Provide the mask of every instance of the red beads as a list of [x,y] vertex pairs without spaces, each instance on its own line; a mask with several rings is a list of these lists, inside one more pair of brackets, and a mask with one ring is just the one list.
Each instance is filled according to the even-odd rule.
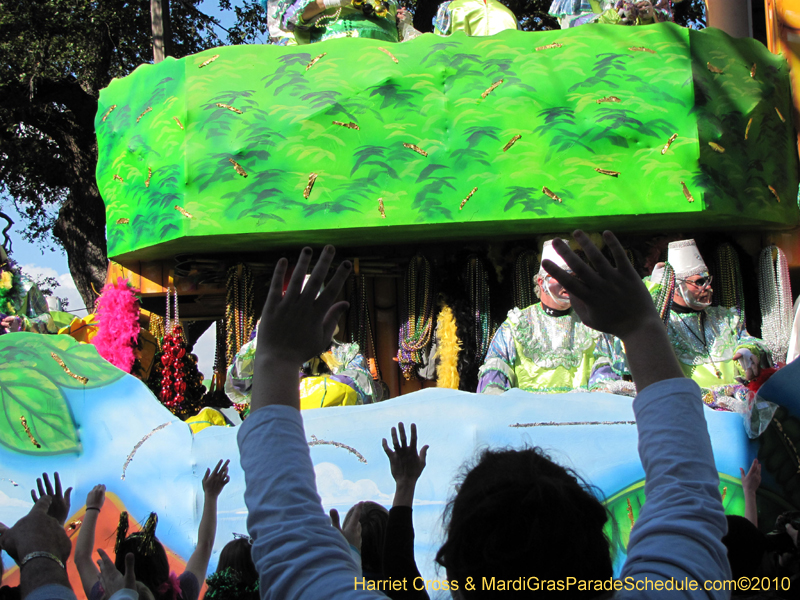
[[185,375],[183,363],[183,358],[186,353],[181,336],[182,330],[181,326],[176,326],[163,339],[161,361],[163,365],[160,398],[163,404],[168,407],[173,407],[182,403],[186,389]]

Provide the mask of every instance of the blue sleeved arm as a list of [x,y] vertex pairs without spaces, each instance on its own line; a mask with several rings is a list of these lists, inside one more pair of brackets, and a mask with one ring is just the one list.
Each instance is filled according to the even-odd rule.
[[26,600],[77,600],[76,596],[72,589],[71,589],[62,585],[50,584],[38,587],[26,596]]
[[622,571],[622,578],[683,581],[687,578],[697,582],[698,591],[620,591],[614,598],[727,598],[730,592],[703,590],[703,583],[731,579],[726,549],[720,540],[728,529],[718,488],[719,481],[703,411],[699,387],[691,380],[682,378],[662,381],[651,385],[639,393],[633,404],[639,433],[639,453],[646,475],[646,502],[631,534],[627,560]]
[[248,510],[248,531],[253,539],[252,556],[259,574],[262,599],[349,599],[372,600],[382,597],[375,593],[358,589],[356,582],[361,579],[361,571],[354,562],[344,537],[331,526],[328,516],[324,513],[315,485],[315,475],[299,410],[286,406],[273,405],[256,410],[242,425],[238,434],[238,441],[246,485],[245,500]]

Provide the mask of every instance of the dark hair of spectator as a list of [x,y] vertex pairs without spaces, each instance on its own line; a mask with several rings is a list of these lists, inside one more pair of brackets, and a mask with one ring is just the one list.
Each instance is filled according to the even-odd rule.
[[[387,509],[383,506],[371,501],[367,501],[362,503],[362,509],[360,521],[362,528],[362,544],[361,548],[362,570],[367,577],[382,575],[385,536],[389,517]],[[343,526],[347,524],[353,509],[351,508],[346,515]]]
[[[741,577],[750,577],[759,576],[763,558],[766,548],[765,535],[759,531],[755,525],[742,516],[726,515],[728,523],[728,533],[721,539],[728,551],[728,557],[732,573],[732,577],[735,581]],[[748,590],[744,595],[751,594]]]
[[120,572],[125,573],[125,556],[129,553],[134,554],[136,579],[146,585],[157,600],[173,598],[174,594],[170,586],[166,591],[160,590],[165,582],[168,582],[170,569],[166,552],[163,546],[158,540],[154,540],[152,550],[146,553],[142,552],[141,534],[137,532],[132,534],[120,543],[115,558],[115,565]]
[[217,569],[217,573],[229,567],[233,569],[240,575],[242,583],[249,586],[258,581],[258,574],[251,555],[251,550],[252,546],[248,538],[239,538],[231,541],[225,545],[220,554]]
[[[449,579],[463,582],[468,577],[507,580],[536,576],[549,580],[575,577],[579,580],[609,579],[613,574],[609,542],[604,532],[609,513],[582,479],[571,470],[554,463],[539,447],[520,450],[485,450],[479,455],[477,463],[463,475],[456,495],[448,504],[444,515],[446,538],[436,557],[437,562],[445,568]],[[582,593],[572,590],[570,598],[590,598],[605,592]],[[472,592],[461,586],[462,594],[468,598],[481,596],[481,585]]]

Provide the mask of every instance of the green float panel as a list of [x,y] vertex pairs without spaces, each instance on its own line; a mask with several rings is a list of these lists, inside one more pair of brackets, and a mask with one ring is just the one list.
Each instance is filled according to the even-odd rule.
[[508,31],[490,38],[424,35],[408,43],[391,44],[365,39],[339,39],[303,47],[241,46],[218,48],[182,59],[142,66],[102,91],[96,125],[99,145],[98,182],[106,204],[109,255],[115,259],[160,259],[180,252],[257,250],[297,244],[329,242],[349,246],[520,236],[575,227],[647,232],[686,229],[776,230],[798,226],[798,166],[788,66],[755,40],[736,40],[717,30],[690,31],[669,23],[643,27],[588,25],[569,30],[534,33]]

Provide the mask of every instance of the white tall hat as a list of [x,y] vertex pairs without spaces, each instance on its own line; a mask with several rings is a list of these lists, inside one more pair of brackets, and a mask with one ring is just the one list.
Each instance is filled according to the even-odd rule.
[[[571,268],[567,264],[565,260],[560,256],[552,245],[554,240],[551,239],[544,242],[542,250],[542,264],[547,258],[558,266],[567,271],[571,271]],[[542,265],[539,273],[543,276],[547,274],[547,272]],[[565,239],[561,239],[565,244],[569,245],[569,241]]]
[[677,278],[684,278],[696,275],[707,274],[708,269],[693,239],[670,242],[668,249],[668,261],[673,268]]

